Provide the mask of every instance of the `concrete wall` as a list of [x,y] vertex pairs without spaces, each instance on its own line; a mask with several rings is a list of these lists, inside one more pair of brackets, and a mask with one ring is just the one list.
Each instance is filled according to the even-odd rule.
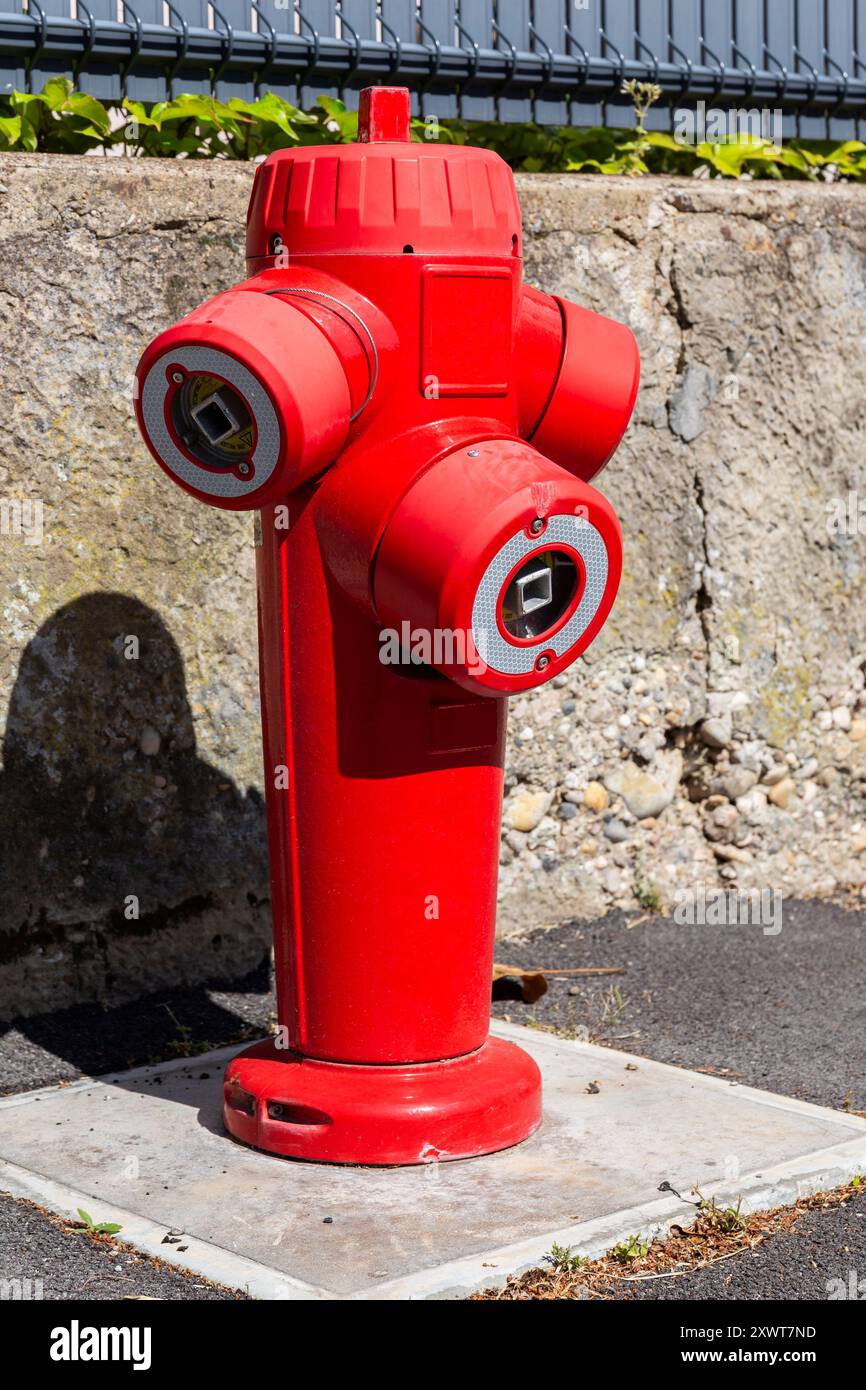
[[[682,885],[753,885],[790,893],[858,894],[866,878],[866,618],[863,534],[828,525],[828,506],[859,491],[866,519],[866,197],[854,187],[526,175],[518,180],[527,231],[527,279],[628,321],[640,340],[644,375],[634,423],[602,482],[623,520],[627,571],[612,621],[588,656],[552,687],[512,703],[499,925],[503,931],[673,896]],[[0,521],[0,1017],[97,997],[110,1002],[169,982],[238,976],[262,958],[269,930],[256,678],[252,518],[206,509],[168,486],[140,443],[130,409],[130,378],[141,347],[163,326],[243,273],[243,220],[252,169],[240,165],[0,155]]]

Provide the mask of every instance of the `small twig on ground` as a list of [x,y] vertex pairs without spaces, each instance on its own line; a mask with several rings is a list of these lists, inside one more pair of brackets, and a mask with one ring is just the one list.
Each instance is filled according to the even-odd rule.
[[582,976],[603,975],[623,975],[627,973],[626,967],[592,967],[558,968],[551,969],[544,967],[537,967],[538,970],[549,976],[572,975]]

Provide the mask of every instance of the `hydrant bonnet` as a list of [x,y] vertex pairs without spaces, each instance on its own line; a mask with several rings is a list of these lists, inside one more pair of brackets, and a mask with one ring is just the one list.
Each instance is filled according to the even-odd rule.
[[284,247],[292,260],[305,256],[421,254],[451,257],[457,252],[475,257],[520,255],[521,219],[512,172],[494,151],[430,141],[409,142],[408,108],[380,125],[377,114],[392,88],[372,89],[366,102],[367,128],[361,111],[361,134],[358,144],[298,147],[274,152],[257,171],[247,217],[247,258],[251,270],[263,268]]

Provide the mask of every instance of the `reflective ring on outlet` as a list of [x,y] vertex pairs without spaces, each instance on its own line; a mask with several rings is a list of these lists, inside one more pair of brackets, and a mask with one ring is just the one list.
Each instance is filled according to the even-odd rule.
[[223,351],[203,346],[183,344],[163,353],[148,368],[141,382],[140,409],[142,427],[154,453],[169,473],[196,492],[226,505],[249,496],[267,485],[277,469],[283,447],[281,430],[274,404],[260,380],[244,364]]
[[[594,523],[573,513],[549,514],[541,543],[530,544],[524,528],[512,536],[489,560],[477,586],[472,605],[471,628],[475,647],[491,671],[507,676],[526,676],[536,672],[535,659],[549,646],[557,663],[580,642],[604,600],[609,571],[609,558],[605,539]],[[549,552],[567,556],[570,563],[552,560],[551,568],[561,571],[546,578],[537,572],[547,563],[538,559]],[[519,580],[519,612],[511,603],[518,595],[508,589]],[[503,605],[508,595],[508,608],[503,618]],[[575,568],[579,578],[573,590]],[[532,635],[517,636],[522,629]]]

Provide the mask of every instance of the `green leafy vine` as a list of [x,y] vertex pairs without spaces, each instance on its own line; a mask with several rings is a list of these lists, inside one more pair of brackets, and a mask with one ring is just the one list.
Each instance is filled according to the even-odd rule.
[[[357,138],[357,116],[336,99],[321,96],[310,111],[303,111],[270,91],[251,103],[236,98],[223,103],[205,95],[181,95],[165,102],[144,103],[127,100],[109,105],[75,89],[68,78],[54,77],[36,94],[14,92],[0,96],[0,150],[74,154],[97,152],[142,157],[251,160],[294,145],[339,143]],[[634,105],[635,126],[629,130],[598,127],[589,129],[449,120],[412,121],[413,139],[461,144],[470,143],[496,150],[516,171],[575,172],[629,175],[668,174],[720,177],[866,181],[866,144],[855,139],[842,142],[791,141],[779,144],[763,137],[743,135],[720,142],[685,143],[673,134],[646,129],[646,115],[662,92],[652,84],[629,82],[622,87]]]

